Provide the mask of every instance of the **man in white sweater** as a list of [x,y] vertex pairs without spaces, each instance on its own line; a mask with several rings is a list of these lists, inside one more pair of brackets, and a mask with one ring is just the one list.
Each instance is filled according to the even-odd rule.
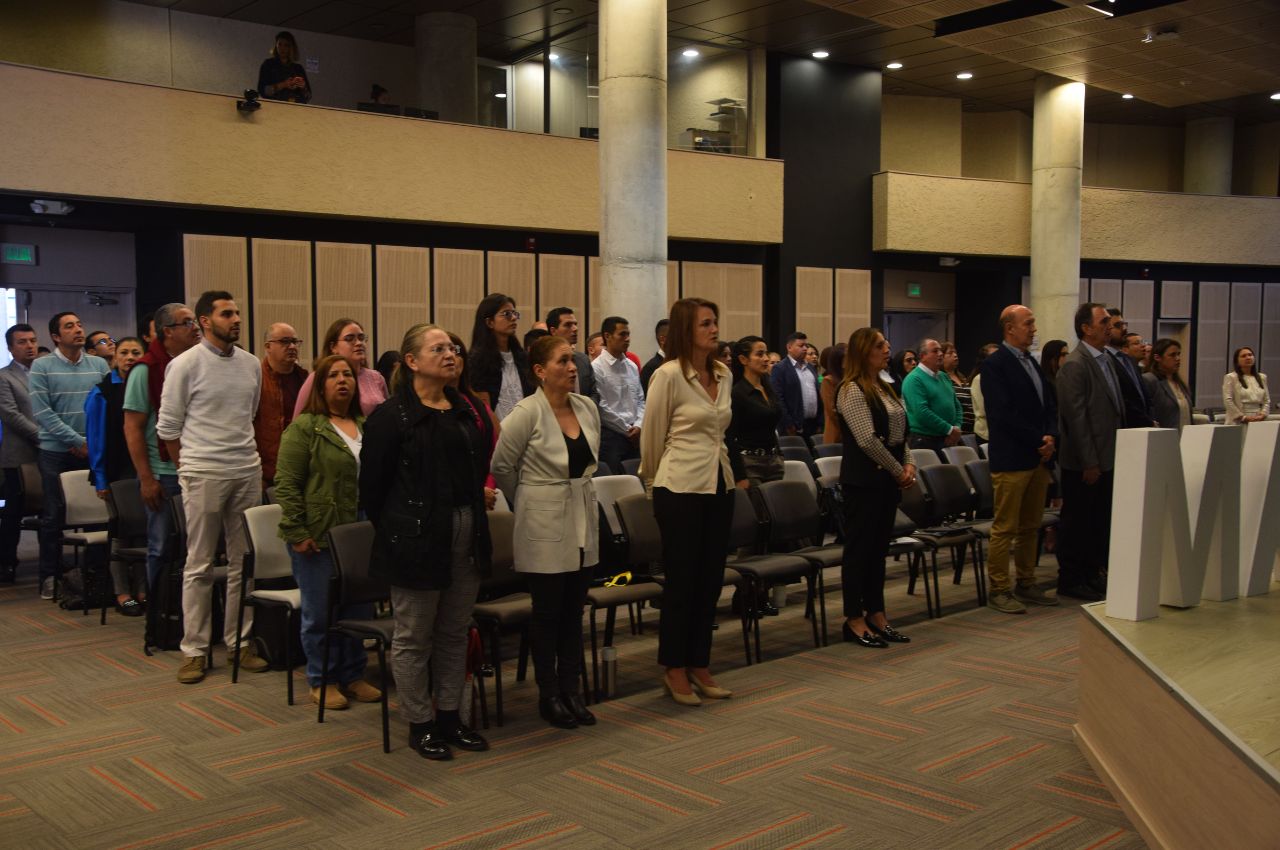
[[[157,433],[177,466],[187,524],[188,549],[183,581],[184,634],[180,647],[185,659],[177,681],[189,684],[203,680],[210,643],[214,561],[220,534],[225,536],[228,567],[224,640],[229,655],[236,644],[235,626],[242,595],[242,571],[247,542],[241,517],[245,510],[261,502],[261,466],[252,425],[260,399],[261,367],[257,358],[235,345],[241,333],[241,314],[230,292],[212,291],[202,294],[194,309],[204,340],[176,357],[168,365],[157,422]],[[240,667],[258,672],[268,667],[248,642],[241,650]],[[245,612],[244,633],[246,639],[252,626],[250,612]]]

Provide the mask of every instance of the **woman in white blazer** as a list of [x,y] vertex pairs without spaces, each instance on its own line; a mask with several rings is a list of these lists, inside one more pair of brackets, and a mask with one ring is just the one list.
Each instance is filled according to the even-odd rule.
[[1233,371],[1225,374],[1223,384],[1223,396],[1227,422],[1233,424],[1245,424],[1249,422],[1265,420],[1270,411],[1270,400],[1265,375],[1257,371],[1255,354],[1250,347],[1238,348],[1233,357]]
[[599,451],[600,421],[598,409],[589,397],[574,393],[577,375],[572,348],[562,337],[541,337],[529,351],[531,371],[541,386],[534,394],[522,399],[504,419],[490,469],[500,489],[515,503],[514,569],[526,575],[532,597],[531,637],[541,716],[553,726],[568,728],[596,723],[578,688],[582,652],[582,611],[594,566],[598,563],[598,510],[592,479]]

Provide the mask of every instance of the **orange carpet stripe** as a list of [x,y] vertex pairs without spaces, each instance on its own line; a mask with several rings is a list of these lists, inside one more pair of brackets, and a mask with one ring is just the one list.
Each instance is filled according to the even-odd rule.
[[892,657],[885,659],[883,663],[892,666],[911,662],[923,656],[937,654],[950,650],[954,645],[948,641],[932,647],[909,648],[900,653],[895,652]]
[[564,771],[565,776],[584,782],[590,783],[630,798],[682,816],[687,816],[691,813],[625,787],[591,775],[575,770]]
[[360,770],[365,773],[388,782],[438,806],[443,807],[449,805],[446,801],[428,793],[410,784],[360,762],[352,762],[350,766]]
[[946,682],[926,688],[914,691],[879,703],[882,706],[890,706],[938,691],[946,689],[962,683],[965,680],[959,679],[953,679]]
[[282,768],[296,767],[305,763],[363,749],[380,748],[380,742],[367,741],[341,748],[326,750],[312,755],[286,761],[276,762],[266,765],[236,772],[230,775],[238,779]]
[[661,722],[665,725],[684,729],[697,733],[703,733],[707,731],[705,728],[654,711],[630,705],[620,702],[614,702],[609,705],[609,709],[620,710],[628,713],[641,715]]
[[1011,736],[1005,735],[979,745],[963,750],[919,768],[917,772],[924,772],[954,760],[980,751],[1010,740]]
[[26,615],[21,615],[15,618],[15,619],[28,625],[45,634],[54,634],[55,630]]
[[1083,849],[1084,850],[1096,850],[1096,848],[1102,847],[1127,833],[1126,829],[1121,829],[1113,833],[1094,843]]
[[485,829],[459,836],[452,839],[423,848],[423,850],[435,850],[463,842],[468,840],[500,831],[532,821],[550,817],[550,813],[544,811]]
[[28,697],[24,696],[17,696],[17,701],[27,706],[52,724],[59,727],[63,727],[67,725],[67,721],[58,716],[52,712],[44,708]]
[[1067,674],[1053,669],[1048,669],[1042,666],[1029,665],[1005,660],[975,656],[965,659],[976,662],[1000,667],[1018,670],[1034,674],[1056,677],[1064,681],[1069,681],[1074,678],[1071,674]]
[[605,722],[614,723],[652,735],[664,741],[673,742],[679,740],[678,736],[670,734],[643,724],[622,718],[611,716],[605,713],[597,713],[597,718]]
[[160,741],[160,736],[147,736],[87,750],[83,749],[37,761],[29,762],[6,768],[0,770],[0,775],[9,774],[36,767],[42,767],[91,755],[101,755],[105,753],[127,747],[135,747],[139,745]]
[[1092,803],[1116,810],[1121,810],[1120,805],[1110,800],[1107,800],[1081,793],[1043,783],[1036,783],[1034,787],[1060,795],[1079,800]]
[[475,770],[483,769],[510,761],[535,752],[539,752],[573,743],[574,739],[570,736],[527,748],[466,766],[452,769],[452,773],[466,773]]
[[832,769],[840,773],[890,787],[933,800],[973,811],[981,810],[981,806],[976,804],[923,789],[906,783],[902,783],[879,776],[834,764]]
[[236,842],[269,832],[306,823],[305,818],[297,817],[274,824],[267,825],[259,828],[190,847],[186,850],[203,850],[232,842]]
[[1048,747],[1048,743],[1039,743],[1027,749],[998,760],[980,768],[976,769],[958,777],[956,781],[962,782],[966,780],[986,773],[992,770],[1010,763],[1025,757]]
[[809,774],[804,777],[806,780],[840,790],[923,816],[942,823],[949,823],[954,820],[954,817],[944,815],[906,803],[902,801],[842,783]]
[[17,815],[30,813],[31,811],[28,807],[24,806],[18,808],[0,811],[0,818],[10,817]]
[[1038,841],[1042,838],[1054,833],[1080,820],[1080,816],[1073,816],[1073,817],[1047,828],[1025,840],[1007,849],[1010,850],[1020,850],[1025,847]]
[[82,615],[77,618],[73,618],[57,613],[51,612],[47,614],[50,619],[79,628],[84,628],[91,621],[87,615]]
[[949,666],[980,672],[996,674],[1019,680],[1058,685],[1063,684],[1064,680],[1045,676],[1039,676],[1015,670],[1002,669],[973,662],[953,660],[948,662]]
[[944,628],[953,628],[970,633],[998,639],[1008,642],[1013,642],[1019,639],[1018,636],[1003,633],[994,629],[953,621],[937,620],[937,624]]
[[[172,699],[174,691],[171,682],[163,685],[144,688],[132,688],[128,692],[110,695],[99,698],[98,702],[105,707],[111,709],[148,702]],[[199,693],[203,696],[231,687],[230,682],[221,684],[203,683],[199,689]]]
[[203,711],[194,707],[188,703],[180,702],[176,706],[187,713],[204,720],[215,726],[237,735],[241,734],[242,730]]
[[275,721],[265,716],[246,707],[234,702],[222,695],[216,695],[211,698],[222,705],[261,723],[266,726],[271,727],[277,727],[279,724]]
[[1065,729],[1072,729],[1072,724],[1046,718],[1043,718],[1019,712],[1015,712],[1003,707],[997,707],[992,709],[992,713],[998,713],[1013,718],[1027,720],[1044,725]]
[[735,696],[742,697],[755,693],[768,690],[778,686],[784,684],[784,680],[778,680],[766,682],[754,687],[741,690],[734,690]]
[[827,665],[825,658],[820,661],[799,656],[778,660],[813,669],[820,670],[826,675],[868,683],[874,683],[878,681],[876,677],[851,670],[833,669]]
[[567,826],[509,844],[504,845],[497,850],[510,850],[562,834],[568,832],[578,830],[582,828],[580,824],[569,824]]
[[1016,706],[1059,716],[1072,720],[1076,719],[1077,715],[1072,712],[1036,705],[1019,700],[1015,700],[1012,704]]
[[717,712],[718,714],[733,713],[737,711],[745,710],[777,701],[778,700],[811,692],[813,688],[803,687],[781,692],[768,697],[758,699],[748,703],[741,703]]
[[160,669],[169,669],[171,665],[156,658],[148,656],[144,653],[136,649],[126,648],[123,651],[130,656]]
[[1045,660],[1078,651],[1079,647],[1078,643],[1073,643],[1055,650],[1036,656],[1037,660]]
[[832,750],[830,746],[820,746],[806,751],[769,762],[720,780],[721,784],[730,784],[757,774],[788,764],[810,758],[815,755]]
[[723,849],[790,824],[813,816],[806,812],[802,813],[789,817],[770,825],[763,827],[741,836],[731,839],[727,842],[714,846],[709,850],[723,850]]
[[241,822],[264,815],[282,811],[283,807],[279,805],[272,805],[260,809],[155,836],[130,844],[118,846],[113,850],[134,850],[138,848],[165,842],[218,827]]
[[1064,772],[1057,775],[1059,778],[1103,789],[1108,789],[1104,782],[1071,773]]
[[131,798],[146,810],[152,812],[157,811],[157,807],[140,795],[130,789],[104,771],[95,766],[90,768],[89,772],[101,779],[119,791]]
[[833,718],[793,708],[794,709],[784,709],[782,713],[801,718],[810,720],[830,726],[846,730],[852,731],[895,742],[902,742],[907,740],[906,738]]
[[694,768],[687,771],[690,775],[695,775],[758,753],[763,752],[788,744],[797,742],[801,739],[795,736],[767,744]]
[[329,774],[322,772],[317,772],[312,775],[321,780],[346,791],[351,794],[403,818],[408,817],[407,813],[400,809],[394,807],[379,800],[368,793],[336,778]]
[[813,708],[825,711],[830,711],[880,724],[885,726],[919,734],[925,734],[929,731],[920,727],[886,719],[876,716],[855,711],[839,706],[822,703],[809,703]]
[[141,673],[114,660],[101,653],[94,653],[94,657],[106,664],[134,677],[141,677]]
[[[6,756],[0,757],[0,762],[23,759],[27,757],[53,751],[66,749],[64,742],[21,752]],[[80,742],[82,746],[86,744],[93,744],[103,741],[115,739],[124,736],[142,734],[143,729],[131,729],[97,737]]]
[[929,703],[918,706],[912,709],[913,714],[924,713],[943,706],[989,690],[993,686],[989,685],[985,685],[980,687],[954,695]]
[[847,827],[840,825],[826,830],[799,842],[788,845],[781,850],[795,850],[836,834],[845,831]]
[[25,731],[23,728],[18,726],[4,716],[0,714],[0,723],[7,727],[14,732],[21,734]]
[[275,749],[251,754],[217,762],[212,762],[211,766],[218,768],[228,767],[232,765],[282,753],[312,746],[318,743],[327,745],[351,738],[361,733],[354,731],[344,733],[322,742],[310,741],[289,745]]
[[201,801],[204,799],[201,795],[179,782],[165,774],[150,764],[137,757],[132,757],[130,761],[152,774],[161,780],[179,791],[189,798],[194,801]]
[[615,763],[601,761],[600,766],[666,789],[712,805],[719,805],[724,801],[676,785]]

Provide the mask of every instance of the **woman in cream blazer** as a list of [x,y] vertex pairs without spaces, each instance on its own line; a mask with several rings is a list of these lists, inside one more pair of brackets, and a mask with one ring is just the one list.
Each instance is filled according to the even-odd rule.
[[1233,359],[1233,370],[1224,376],[1223,393],[1226,421],[1231,424],[1245,424],[1249,422],[1265,420],[1270,411],[1270,399],[1265,375],[1257,371],[1254,352],[1249,346],[1236,349]]
[[598,563],[598,511],[592,479],[599,450],[600,428],[599,412],[591,398],[572,392],[577,378],[571,345],[560,337],[543,337],[529,351],[531,369],[541,386],[536,392],[520,401],[506,417],[492,458],[491,471],[499,487],[515,504],[514,569],[526,575],[532,597],[531,637],[541,716],[555,727],[568,728],[596,723],[578,688],[582,651],[582,611],[594,565]]

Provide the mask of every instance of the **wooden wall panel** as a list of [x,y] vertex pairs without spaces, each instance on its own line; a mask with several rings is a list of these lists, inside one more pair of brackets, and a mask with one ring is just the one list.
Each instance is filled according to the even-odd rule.
[[1230,354],[1240,347],[1249,347],[1257,353],[1260,343],[1263,284],[1254,282],[1235,282],[1231,288],[1231,305],[1227,368],[1231,368]]
[[249,350],[257,350],[251,337],[254,327],[248,289],[248,240],[243,237],[184,234],[183,240],[184,256],[184,301],[193,309],[201,293],[210,290],[226,290],[234,296],[242,312],[242,345]]
[[1264,288],[1264,295],[1260,336],[1260,351],[1255,352],[1258,358],[1257,365],[1258,371],[1268,374],[1280,374],[1280,283],[1265,283]]
[[1194,406],[1221,408],[1222,404],[1221,385],[1222,376],[1226,373],[1230,357],[1228,349],[1231,283],[1222,282],[1200,282],[1199,290],[1195,360],[1196,366],[1193,390],[1195,394]]
[[386,350],[398,350],[405,332],[415,324],[430,321],[430,248],[379,245],[376,249],[377,289],[377,311],[376,350],[379,355]]
[[1185,319],[1191,318],[1193,310],[1193,283],[1189,281],[1177,281],[1167,280],[1161,282],[1161,306],[1160,313],[1162,318]]
[[1155,329],[1154,310],[1155,282],[1147,280],[1124,280],[1123,285],[1123,314],[1128,323],[1128,332],[1140,334],[1144,339],[1154,340]]
[[502,293],[513,299],[517,308],[522,314],[517,332],[519,338],[543,317],[537,315],[536,282],[536,258],[534,254],[526,253],[489,251],[486,256],[487,270],[486,294]]
[[872,278],[870,270],[856,269],[835,269],[835,342],[847,342],[851,334],[859,328],[871,326],[871,314]]
[[[795,304],[796,328],[805,332],[811,342],[821,350],[832,343],[834,309],[833,268],[796,267],[796,299]],[[773,351],[782,342],[770,340],[769,347]]]
[[586,302],[585,258],[580,256],[540,254],[538,258],[538,290],[537,319],[545,319],[549,311],[557,307],[568,307],[574,310],[580,324],[580,346],[585,340],[581,330],[586,327],[587,317],[585,312]]
[[756,264],[723,264],[724,294],[719,302],[720,310],[720,339],[733,341],[748,335],[760,335],[763,328],[762,312],[763,302],[763,267]]
[[[318,347],[331,323],[341,318],[349,318],[359,322],[370,339],[367,348],[368,368],[375,366],[379,353],[372,342],[374,334],[372,246],[368,244],[315,242],[316,282],[315,336]],[[317,348],[318,355],[323,353]]]
[[300,362],[308,368],[314,356],[316,341],[313,325],[312,282],[312,244],[308,241],[253,239],[252,256],[254,289],[252,310],[241,310],[253,316],[252,328],[242,330],[242,341],[252,341],[252,351],[261,356],[263,352],[262,334],[273,322],[288,322],[305,341],[299,352]]
[[484,297],[484,252],[477,250],[447,249],[433,249],[433,284],[434,306],[433,322],[461,337],[468,346],[477,305]]
[[1122,304],[1123,290],[1122,281],[1117,279],[1096,279],[1091,279],[1091,301],[1100,303],[1107,307],[1118,307]]

